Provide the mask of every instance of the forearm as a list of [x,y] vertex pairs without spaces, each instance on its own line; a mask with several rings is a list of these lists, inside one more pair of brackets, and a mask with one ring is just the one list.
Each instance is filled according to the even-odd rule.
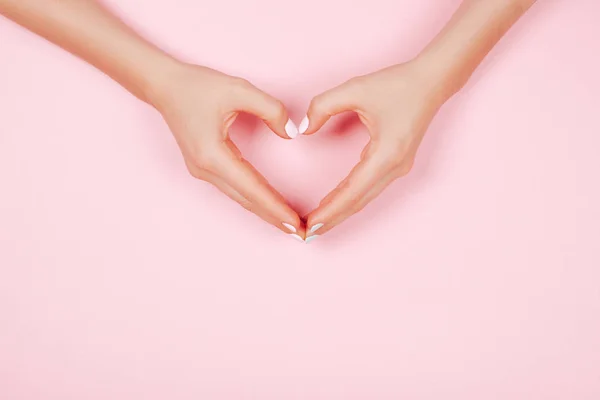
[[503,36],[524,13],[534,4],[536,0],[465,0],[446,26],[418,57],[432,74],[439,80],[442,91],[445,97],[449,97],[462,88],[474,71]]
[[150,102],[153,92],[158,90],[161,81],[177,63],[172,58],[137,35],[133,31],[94,0],[0,0],[0,13],[17,23],[63,48],[98,68],[143,101]]

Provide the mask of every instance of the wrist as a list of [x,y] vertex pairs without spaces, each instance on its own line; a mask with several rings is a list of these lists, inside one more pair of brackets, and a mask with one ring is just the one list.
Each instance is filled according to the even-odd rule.
[[141,100],[149,104],[156,109],[170,89],[171,83],[185,68],[186,64],[170,56],[166,55],[159,60],[153,61],[153,68],[147,72],[142,80],[141,87],[139,91]]
[[417,68],[433,88],[439,100],[443,103],[448,100],[464,87],[468,78],[459,72],[453,62],[437,55],[432,49],[426,49],[416,57],[413,61]]
[[447,73],[438,67],[430,59],[419,56],[405,63],[395,65],[391,67],[395,74],[399,79],[409,83],[423,99],[426,102],[434,108],[439,108],[458,90],[453,87],[453,80],[449,78]]

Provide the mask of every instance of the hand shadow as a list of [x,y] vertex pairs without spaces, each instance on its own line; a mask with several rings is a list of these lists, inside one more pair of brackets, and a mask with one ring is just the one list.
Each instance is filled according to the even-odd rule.
[[347,131],[355,131],[359,126],[362,127],[362,123],[359,118],[357,114],[352,112],[348,112],[342,114],[330,124],[331,126],[327,129],[323,130],[326,136],[328,134],[338,138],[341,136],[347,136]]

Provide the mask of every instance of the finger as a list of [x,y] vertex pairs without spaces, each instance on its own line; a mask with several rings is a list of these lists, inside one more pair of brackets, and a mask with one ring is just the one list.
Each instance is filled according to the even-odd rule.
[[298,128],[289,117],[286,109],[282,102],[257,88],[248,82],[242,81],[239,94],[236,98],[235,107],[237,110],[246,112],[261,118],[274,133],[285,139],[292,139],[298,136]]
[[283,197],[270,186],[265,178],[259,173],[246,161],[234,154],[230,147],[235,145],[229,141],[225,142],[218,149],[219,154],[215,155],[215,160],[214,164],[211,168],[213,173],[219,177],[235,190],[252,203],[253,207],[263,210],[266,215],[264,219],[280,229],[284,229],[289,233],[304,234],[303,224],[298,215],[285,201]]
[[319,234],[324,234],[333,227],[337,226],[344,222],[345,220],[361,211],[372,201],[376,198],[394,181],[400,176],[395,172],[390,172],[369,190],[362,199],[357,202],[348,210],[336,216],[329,226],[323,229]]
[[216,175],[207,171],[202,171],[198,171],[193,173],[194,177],[207,182],[213,185],[220,191],[239,204],[248,211],[252,211],[252,203],[229,185],[224,181]]
[[307,115],[302,121],[299,126],[299,133],[305,135],[309,135],[313,134],[321,128],[332,116],[348,111],[355,111],[358,107],[357,100],[358,100],[356,83],[354,79],[327,91],[313,98],[308,108]]
[[400,167],[396,168],[392,171],[383,179],[376,185],[358,202],[353,211],[352,214],[362,211],[368,204],[380,195],[382,191],[386,189],[392,182],[407,175],[411,170],[414,163],[414,157],[409,157],[401,163]]
[[[345,187],[349,179],[348,175],[339,183],[336,189],[335,189],[330,192],[320,201],[319,205],[322,205],[329,202],[333,196],[335,196],[339,190],[337,188],[341,188]],[[371,144],[368,144],[363,150],[361,153],[360,158],[363,159],[369,152],[371,148]]]
[[307,235],[310,236],[317,231],[321,234],[326,232],[342,222],[338,217],[343,216],[351,212],[362,199],[394,169],[393,155],[385,150],[376,151],[372,150],[366,154],[362,160],[357,164],[347,177],[332,193],[328,198],[328,201],[324,202],[315,210],[309,214],[307,221]]
[[[329,225],[319,229],[323,226],[317,226],[318,234],[317,236],[324,234],[333,227],[337,226],[353,215],[354,215],[360,212],[371,202],[376,198],[393,182],[399,178],[406,176],[411,170],[413,163],[413,158],[404,161],[400,167],[394,169],[390,172],[369,190],[362,199],[359,200],[350,210],[335,217]],[[307,228],[307,241],[309,242],[315,239],[309,239],[313,233]]]
[[[354,215],[360,212],[370,203],[375,199],[394,181],[408,174],[412,166],[412,160],[408,160],[399,168],[397,168],[390,172],[367,192],[363,198],[356,203],[352,209],[335,217],[331,225],[333,226],[337,226],[353,215]],[[328,230],[324,229],[320,234],[324,234]]]
[[275,226],[282,231],[295,237],[296,239],[303,240],[300,235],[304,235],[304,231],[300,231],[291,225],[288,226],[284,223],[277,223],[271,215],[262,207],[251,202],[228,184],[218,176],[208,171],[202,170],[194,173],[194,176],[213,185],[219,190],[247,210],[253,213],[263,220],[270,224]]
[[349,213],[340,215],[336,221],[336,225],[342,222],[349,217],[361,211],[371,202],[376,198],[394,181],[399,178],[398,174],[395,172],[391,172],[385,177],[377,184],[369,190],[365,196],[355,204],[355,206],[351,209]]

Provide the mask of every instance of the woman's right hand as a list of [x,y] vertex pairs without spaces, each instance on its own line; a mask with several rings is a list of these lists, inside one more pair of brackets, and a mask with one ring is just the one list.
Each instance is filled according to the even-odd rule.
[[301,240],[305,233],[304,225],[297,213],[288,205],[284,199],[250,163],[243,159],[239,150],[230,139],[228,131],[240,112],[245,112],[259,117],[278,135],[286,139],[295,138],[298,134],[298,129],[288,116],[286,109],[280,101],[258,89],[246,80],[230,76],[208,68],[186,64],[178,64],[161,84],[161,89],[156,91],[150,101],[162,115],[170,128],[182,152],[187,167],[192,176],[210,183],[248,210],[279,229]]

